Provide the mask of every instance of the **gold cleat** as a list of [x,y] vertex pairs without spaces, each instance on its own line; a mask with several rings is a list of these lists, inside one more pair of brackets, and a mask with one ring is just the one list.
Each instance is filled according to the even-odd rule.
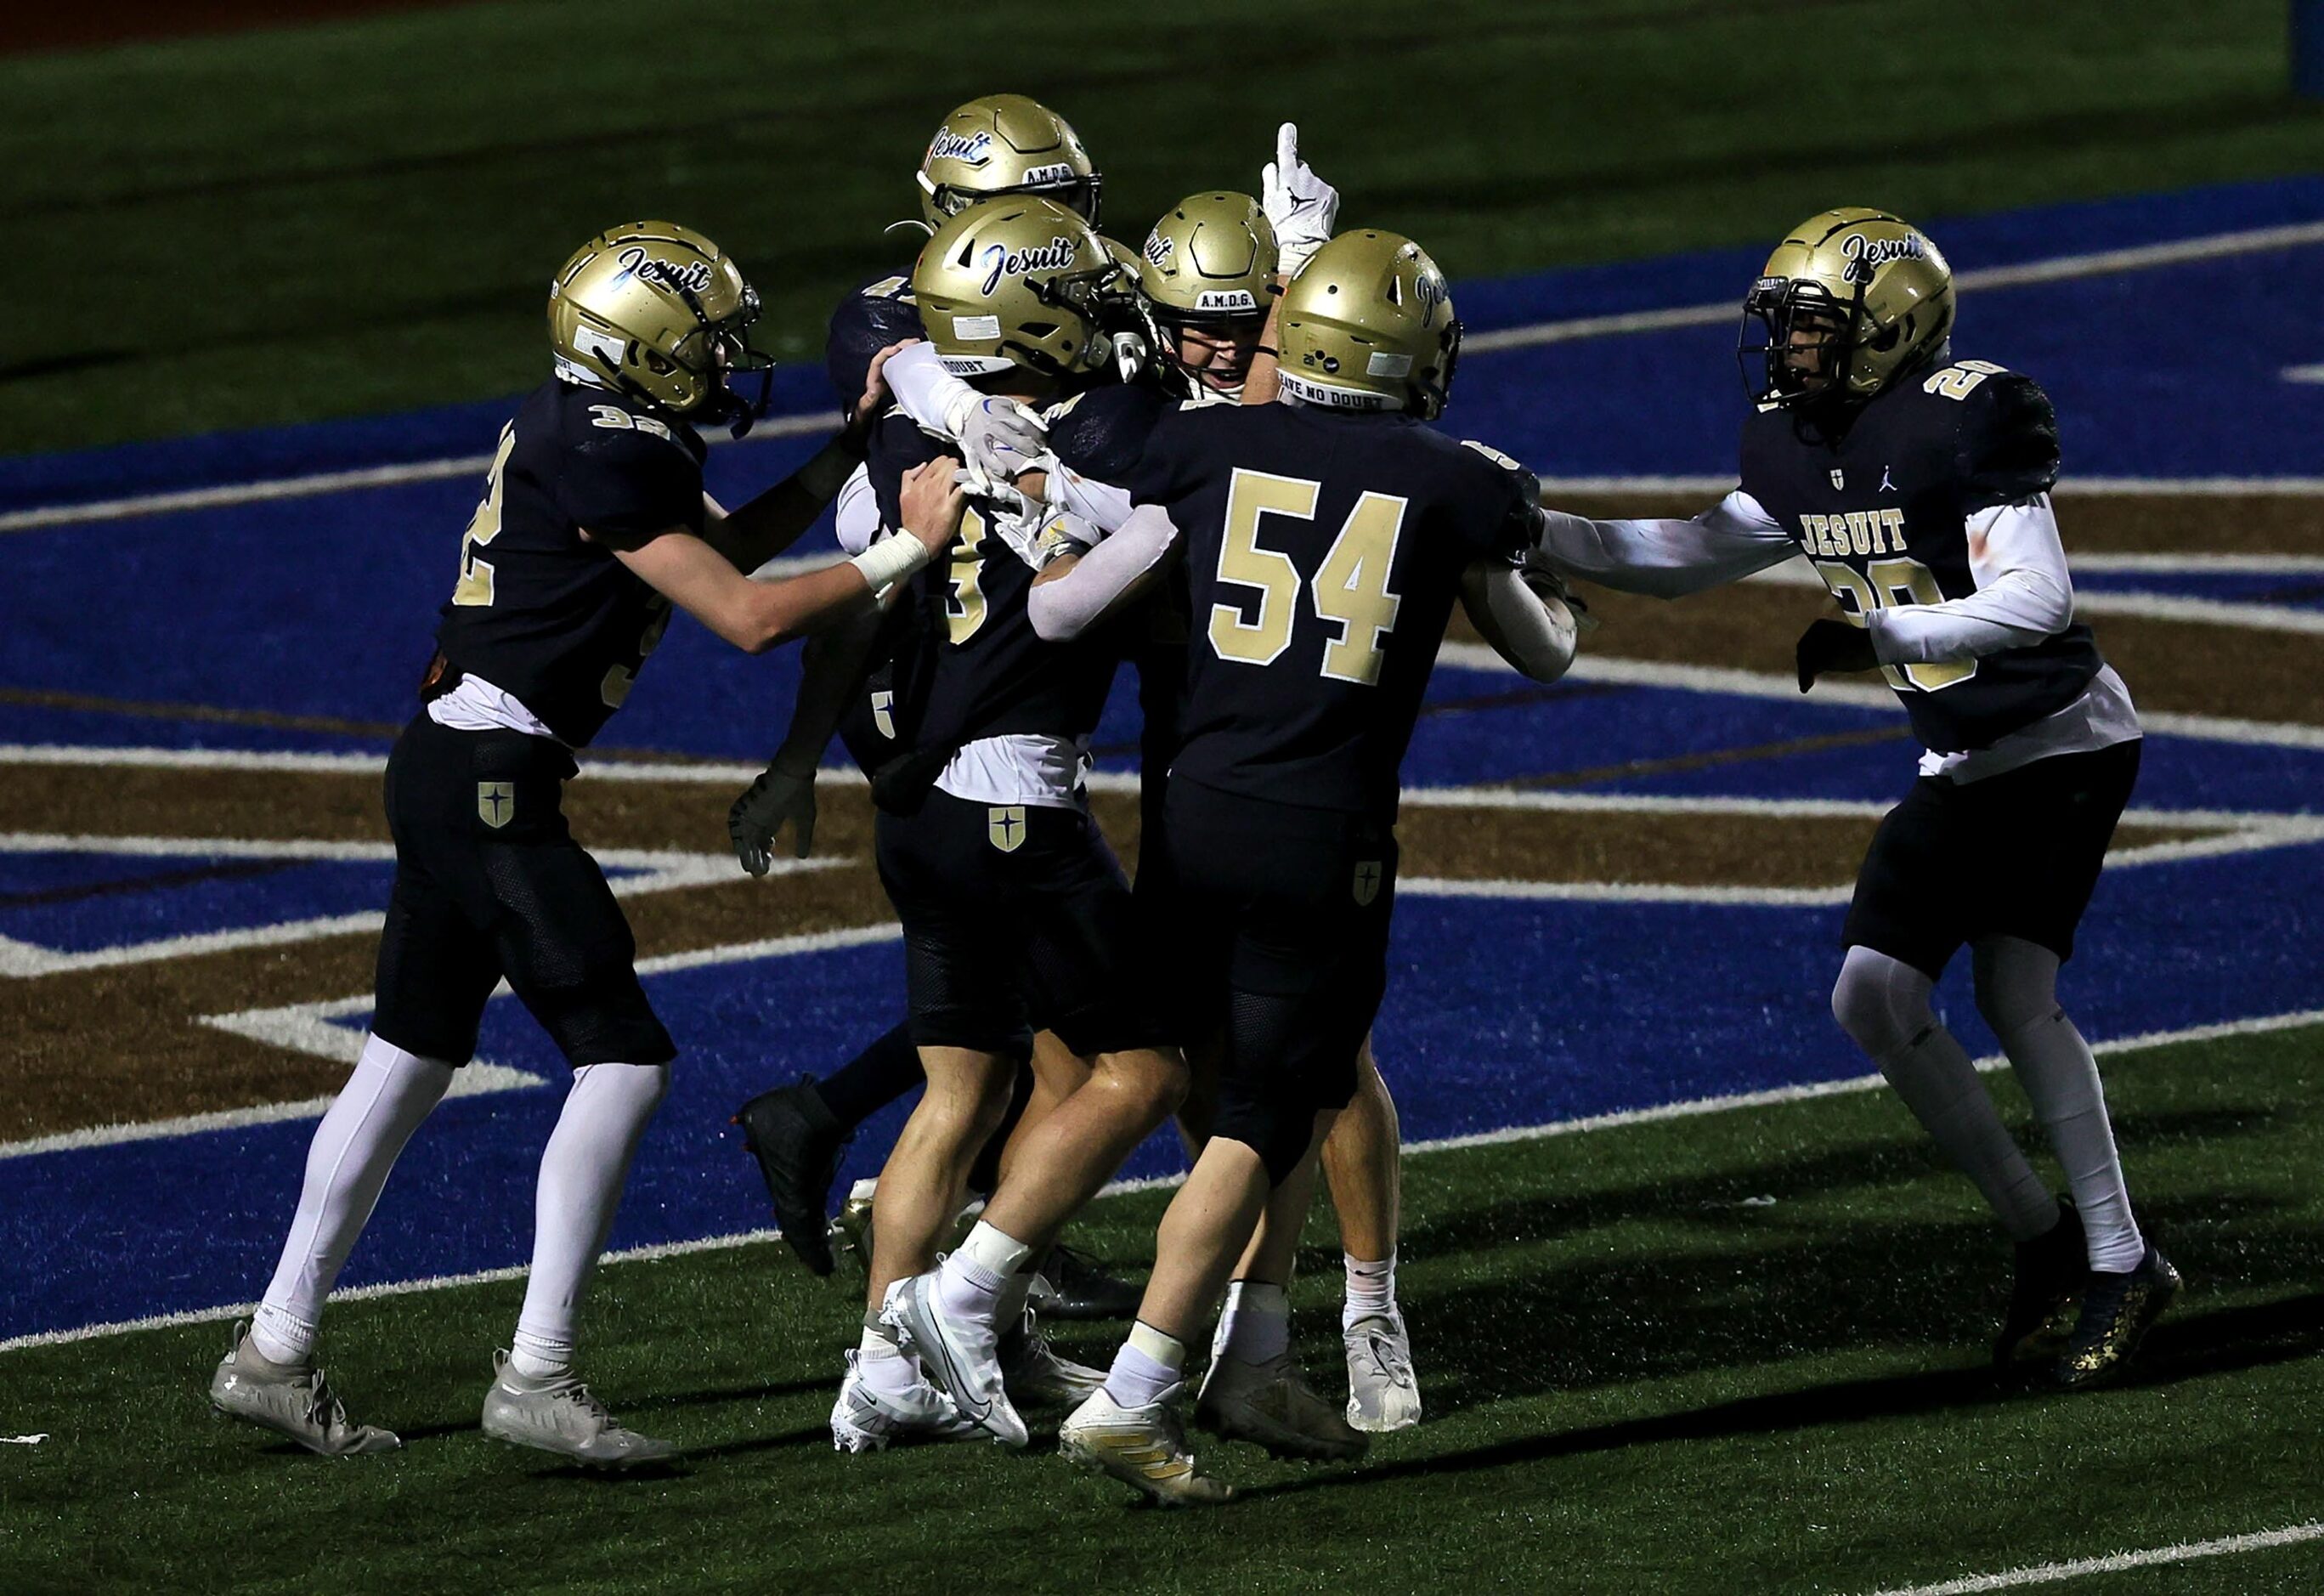
[[1078,1407],[1059,1429],[1059,1450],[1064,1456],[1080,1465],[1122,1481],[1163,1507],[1217,1505],[1231,1500],[1235,1493],[1230,1485],[1198,1472],[1171,1402],[1183,1388],[1174,1385],[1153,1405],[1137,1408],[1119,1407],[1101,1388]]
[[2012,1296],[1992,1352],[1995,1369],[2005,1371],[2024,1364],[2053,1364],[2071,1338],[2078,1307],[2088,1275],[2084,1226],[2070,1197],[2059,1197],[2060,1221],[2050,1232],[2015,1247]]
[[2137,1268],[2125,1275],[2092,1270],[2087,1278],[2080,1315],[2072,1336],[2054,1367],[2052,1379],[2058,1388],[2072,1390],[2086,1389],[2113,1381],[2124,1372],[2149,1327],[2159,1318],[2183,1288],[2181,1276],[2151,1242]]

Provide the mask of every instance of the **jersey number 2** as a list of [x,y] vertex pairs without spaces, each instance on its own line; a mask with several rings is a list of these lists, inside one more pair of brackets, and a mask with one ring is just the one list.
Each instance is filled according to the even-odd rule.
[[1259,595],[1256,612],[1228,603],[1213,604],[1208,622],[1208,638],[1219,659],[1265,667],[1290,647],[1304,588],[1311,588],[1315,615],[1338,628],[1338,635],[1326,641],[1319,673],[1324,677],[1365,686],[1377,685],[1384,660],[1383,641],[1394,626],[1402,599],[1387,586],[1407,500],[1367,491],[1351,510],[1310,585],[1304,584],[1290,556],[1259,545],[1261,518],[1270,514],[1313,521],[1321,483],[1238,468],[1233,475],[1217,570],[1219,582],[1252,589]]
[[513,423],[505,426],[489,470],[486,494],[473,514],[463,538],[460,571],[451,603],[459,606],[489,607],[494,600],[494,566],[476,557],[476,549],[491,543],[502,529],[503,471],[514,445]]

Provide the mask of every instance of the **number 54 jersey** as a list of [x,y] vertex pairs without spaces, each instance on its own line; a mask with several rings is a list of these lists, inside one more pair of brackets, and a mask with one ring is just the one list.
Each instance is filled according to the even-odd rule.
[[[2060,465],[2056,425],[2050,401],[2032,380],[1989,363],[1968,359],[1905,380],[1863,406],[1843,433],[1826,438],[1802,425],[1791,411],[1766,406],[1748,420],[1742,432],[1741,485],[1807,555],[1849,618],[1859,623],[1875,609],[1943,602],[1977,592],[1968,521],[1984,509],[2033,500],[2053,486]],[[1883,667],[1923,745],[1941,754],[1981,748],[2071,705],[2105,664],[2087,626],[2076,622],[2037,643],[1966,660]]]
[[1516,559],[1537,515],[1532,478],[1505,457],[1456,441],[1408,416],[1342,413],[1280,404],[1181,407],[1160,417],[1126,486],[1139,503],[1165,506],[1179,531],[1192,612],[1182,738],[1169,772],[1231,794],[1381,817],[1394,815],[1400,767],[1463,569],[1481,558]]

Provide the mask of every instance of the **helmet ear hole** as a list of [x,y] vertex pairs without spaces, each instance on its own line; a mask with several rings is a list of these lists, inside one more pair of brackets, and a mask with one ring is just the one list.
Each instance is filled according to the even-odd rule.
[[1901,338],[1908,335],[1913,318],[1908,317],[1904,320],[1885,329],[1867,341],[1868,346],[1878,351],[1885,352],[1896,346]]

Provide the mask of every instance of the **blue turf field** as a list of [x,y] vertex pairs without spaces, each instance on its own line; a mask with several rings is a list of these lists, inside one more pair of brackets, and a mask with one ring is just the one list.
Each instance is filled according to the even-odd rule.
[[[131,702],[136,709],[0,705],[0,743],[383,753],[386,735],[224,724],[172,711],[189,706],[392,725],[403,720],[478,482],[466,477],[0,534],[0,686]],[[1379,1040],[1411,1138],[1439,1137],[1861,1073],[1825,1010],[1838,909],[1413,898],[1398,907],[1397,970]],[[2070,475],[2317,476],[2324,388],[2281,377],[2324,351],[2282,344],[2324,291],[2324,244],[1970,294],[1957,348],[2033,372],[2059,401]],[[0,1159],[0,1338],[254,1297],[290,1205],[310,1121]],[[648,984],[688,1056],[640,1164],[617,1246],[721,1234],[761,1222],[752,1177],[724,1131],[733,1103],[771,1079],[833,1065],[898,1010],[901,964],[891,944],[670,971]],[[2090,1033],[2109,1038],[2324,1007],[2324,940],[2316,930],[2324,846],[2313,843],[2118,871],[2103,884],[2068,992]],[[1729,466],[1741,397],[1725,324],[1474,354],[1449,421],[1553,475],[1718,475]],[[1508,676],[1443,669],[1433,700],[1504,699],[1425,720],[1406,773],[1413,785],[1478,783],[1896,725],[1889,711],[1782,697],[1579,682],[1528,696]],[[200,860],[25,849],[0,854],[0,936],[62,954],[378,908],[386,868],[368,862],[263,861],[194,880]],[[558,1098],[543,1089],[451,1101],[413,1146],[347,1276],[348,1285],[501,1266],[523,1259],[534,1157]],[[366,421],[0,463],[0,512],[488,451],[505,407],[487,404]],[[2324,217],[2324,180],[2299,180],[1960,220],[1932,227],[1964,272]],[[787,712],[796,656],[747,660],[681,620],[605,739],[622,747],[748,761],[764,757]],[[1757,267],[1756,253],[1728,252],[1460,287],[1472,329],[1731,300]],[[2150,807],[2313,811],[2324,789],[2324,749],[2153,735],[2137,801]],[[1886,801],[1911,779],[1906,745],[1884,742],[1595,783],[1595,792]],[[2093,573],[2086,589],[2313,611],[2324,605],[2324,574],[2134,570]],[[808,444],[753,442],[714,454],[713,490],[735,501],[783,473]],[[512,1001],[487,1019],[483,1056],[558,1080],[553,1052]],[[819,378],[788,372],[781,392],[797,411],[820,404]],[[1134,743],[1135,716],[1120,694],[1101,741]],[[869,1172],[894,1117],[870,1129],[848,1173]],[[1973,1047],[1987,1043],[1956,981],[1947,992]],[[706,849],[729,794],[704,788]],[[1157,1144],[1132,1172],[1167,1168],[1171,1149]]]

